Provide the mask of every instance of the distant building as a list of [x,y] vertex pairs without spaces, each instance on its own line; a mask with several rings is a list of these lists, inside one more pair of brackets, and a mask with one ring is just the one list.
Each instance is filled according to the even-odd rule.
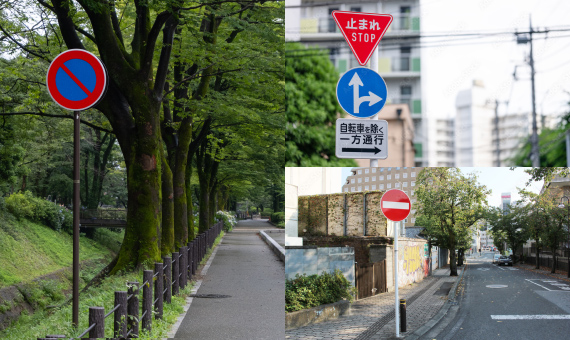
[[501,194],[502,206],[503,215],[504,215],[508,214],[510,210],[509,205],[511,205],[511,193],[509,192],[507,193],[503,193]]
[[348,176],[346,182],[342,188],[342,192],[361,192],[365,191],[399,189],[405,192],[410,198],[412,205],[412,209],[409,216],[404,222],[404,227],[411,227],[415,225],[415,210],[413,205],[417,200],[415,195],[416,179],[419,173],[424,168],[418,167],[388,167],[386,168],[351,168],[352,175]]
[[450,118],[435,118],[430,120],[428,126],[429,145],[428,149],[429,153],[428,157],[430,166],[443,167],[455,167],[455,117]]

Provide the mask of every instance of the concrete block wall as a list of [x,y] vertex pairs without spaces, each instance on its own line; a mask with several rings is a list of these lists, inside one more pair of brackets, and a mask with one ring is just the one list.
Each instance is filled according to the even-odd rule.
[[353,285],[355,284],[354,259],[354,248],[350,247],[340,247],[314,248],[306,248],[286,249],[285,254],[285,273],[287,279],[294,279],[297,274],[301,275],[306,274],[307,276],[327,272],[332,273],[335,269],[339,269],[343,274]]

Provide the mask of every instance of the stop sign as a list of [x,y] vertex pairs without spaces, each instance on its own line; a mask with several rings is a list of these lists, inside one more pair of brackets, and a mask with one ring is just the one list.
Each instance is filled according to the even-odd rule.
[[410,212],[411,208],[411,203],[409,198],[407,194],[400,190],[396,189],[393,189],[388,191],[382,196],[381,201],[381,209],[386,218],[392,221],[396,222],[401,221],[407,218]]

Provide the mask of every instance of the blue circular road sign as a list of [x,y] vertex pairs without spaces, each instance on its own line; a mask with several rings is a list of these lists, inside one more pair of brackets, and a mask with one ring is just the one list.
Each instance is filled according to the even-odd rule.
[[344,111],[353,116],[359,118],[368,118],[378,114],[385,104],[387,96],[387,87],[385,82],[381,76],[376,72],[367,68],[358,67],[350,70],[342,75],[337,84],[336,93],[338,101]]

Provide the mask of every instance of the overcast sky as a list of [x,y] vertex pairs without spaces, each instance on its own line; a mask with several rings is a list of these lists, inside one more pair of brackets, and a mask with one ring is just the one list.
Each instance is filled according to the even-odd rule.
[[[530,68],[523,62],[529,50],[529,45],[516,45],[514,35],[499,35],[481,39],[463,39],[462,46],[422,48],[422,99],[426,101],[426,113],[430,116],[440,116],[455,115],[455,98],[458,91],[469,88],[474,79],[480,79],[496,98],[503,102],[510,98],[509,112],[531,112]],[[529,14],[532,14],[532,24],[535,29],[559,29],[570,28],[570,1],[560,0],[535,1],[527,0],[462,0],[420,0],[420,6],[422,35],[443,32],[454,34],[465,32],[502,32],[526,31],[529,27]],[[535,35],[534,49],[536,76],[536,93],[537,113],[553,114],[562,112],[566,107],[565,103],[570,100],[570,96],[563,91],[570,91],[570,31],[548,33],[548,39],[543,40],[544,34]],[[516,64],[520,66],[517,72],[519,81],[514,82],[512,75]],[[422,45],[433,42],[434,38],[422,40]],[[441,40],[445,44],[451,44],[450,40],[456,37]],[[504,112],[506,106],[502,105],[499,112]],[[567,37],[554,38],[563,35]]]

